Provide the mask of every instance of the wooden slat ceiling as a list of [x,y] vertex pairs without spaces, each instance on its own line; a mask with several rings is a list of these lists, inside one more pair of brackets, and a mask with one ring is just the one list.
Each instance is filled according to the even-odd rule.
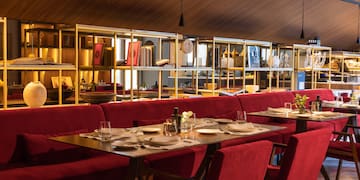
[[305,40],[300,40],[302,12],[302,0],[296,0],[184,0],[184,9],[185,27],[178,27],[180,12],[180,0],[0,0],[0,15],[15,19],[69,24],[73,25],[77,23],[84,24],[141,29],[182,33],[188,35],[233,37],[237,38],[263,40],[286,44],[303,43],[317,36],[321,39],[322,45],[330,46],[339,50],[358,50],[360,46],[355,43],[358,35],[358,6],[353,4],[338,0],[305,0],[305,21],[304,26]]

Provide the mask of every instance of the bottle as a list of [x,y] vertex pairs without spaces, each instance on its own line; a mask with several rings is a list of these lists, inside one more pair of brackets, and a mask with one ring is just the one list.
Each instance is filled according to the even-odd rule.
[[179,115],[179,111],[178,107],[174,107],[172,117],[174,122],[175,121],[176,123],[177,133],[181,133],[181,116]]
[[322,111],[322,102],[319,95],[318,97],[317,95],[316,100],[316,106],[318,111]]

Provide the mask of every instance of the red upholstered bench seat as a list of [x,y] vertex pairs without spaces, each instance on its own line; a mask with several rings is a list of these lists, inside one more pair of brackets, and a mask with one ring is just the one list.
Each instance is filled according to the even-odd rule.
[[16,109],[0,111],[0,147],[1,151],[0,156],[0,175],[1,179],[49,179],[72,178],[86,179],[90,177],[108,177],[108,179],[120,179],[126,173],[128,164],[128,158],[108,154],[88,149],[53,141],[48,139],[50,136],[66,135],[92,131],[98,127],[100,121],[105,119],[101,107],[96,105],[82,105],[79,106],[51,107]]

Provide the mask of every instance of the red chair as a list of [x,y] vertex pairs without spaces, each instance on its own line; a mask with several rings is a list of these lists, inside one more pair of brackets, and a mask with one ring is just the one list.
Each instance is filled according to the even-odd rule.
[[280,166],[269,166],[266,179],[287,180],[316,180],[320,172],[321,166],[322,168],[322,163],[325,157],[331,135],[331,130],[326,128],[321,129],[313,130],[293,135],[290,138],[286,149],[283,157],[280,162]]
[[263,180],[265,176],[268,162],[270,158],[272,147],[272,142],[264,140],[250,143],[227,147],[216,151],[212,160],[212,162],[206,177],[207,180],[217,180],[238,179],[242,179]]
[[360,129],[360,127],[353,126],[349,125],[347,125],[347,130],[351,133],[345,132],[334,132],[334,134],[338,135],[338,137],[332,141],[331,141],[327,152],[327,156],[339,159],[338,169],[337,170],[336,179],[339,179],[343,160],[352,161],[355,163],[356,170],[359,180],[360,178],[359,161],[360,147],[360,143],[357,142],[357,139],[354,133],[356,129]]

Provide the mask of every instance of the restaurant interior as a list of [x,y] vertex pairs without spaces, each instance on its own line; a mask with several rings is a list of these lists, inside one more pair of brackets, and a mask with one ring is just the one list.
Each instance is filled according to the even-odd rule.
[[13,0],[0,3],[0,179],[221,179],[286,179],[290,180],[327,179],[360,179],[360,128],[359,124],[360,100],[360,0],[280,0],[274,1],[252,0],[197,1],[187,0],[140,0],[136,1],[114,0],[69,0],[57,1],[41,0],[29,1]]

